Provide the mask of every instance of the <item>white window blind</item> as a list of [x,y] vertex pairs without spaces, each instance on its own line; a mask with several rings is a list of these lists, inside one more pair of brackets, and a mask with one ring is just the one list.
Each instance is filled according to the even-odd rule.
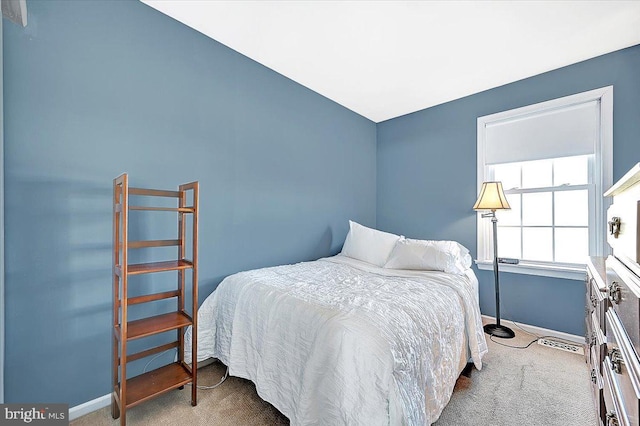
[[486,123],[485,165],[507,163],[594,154],[599,137],[598,117],[600,113],[599,108],[599,101],[594,100],[563,108],[547,110],[542,112],[513,117],[498,122]]

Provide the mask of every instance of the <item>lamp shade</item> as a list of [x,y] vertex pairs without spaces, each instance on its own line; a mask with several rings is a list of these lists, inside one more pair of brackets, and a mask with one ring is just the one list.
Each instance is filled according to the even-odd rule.
[[484,182],[482,185],[479,196],[473,208],[475,210],[490,210],[509,209],[511,208],[506,199],[501,182]]

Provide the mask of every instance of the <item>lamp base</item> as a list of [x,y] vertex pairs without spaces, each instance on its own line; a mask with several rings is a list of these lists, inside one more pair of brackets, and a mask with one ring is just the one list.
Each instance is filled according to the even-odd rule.
[[497,324],[488,324],[483,327],[485,332],[490,335],[501,338],[514,338],[515,334],[513,330],[505,326]]

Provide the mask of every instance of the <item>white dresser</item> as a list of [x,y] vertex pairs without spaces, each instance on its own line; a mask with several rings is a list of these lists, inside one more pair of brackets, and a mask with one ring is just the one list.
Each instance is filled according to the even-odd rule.
[[640,426],[640,320],[640,230],[638,226],[640,219],[640,162],[604,194],[614,200],[607,214],[608,227],[607,240],[614,254],[606,258],[591,258],[588,264],[586,287],[586,327],[585,356],[590,366],[594,401],[601,423],[608,426],[623,425]]

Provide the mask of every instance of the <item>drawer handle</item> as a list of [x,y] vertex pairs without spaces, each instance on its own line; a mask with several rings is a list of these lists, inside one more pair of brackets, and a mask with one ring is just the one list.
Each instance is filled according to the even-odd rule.
[[611,349],[608,354],[610,359],[611,368],[615,373],[620,374],[621,374],[622,369],[622,365],[624,362],[620,352],[619,349]]
[[609,286],[608,290],[609,294],[609,298],[613,303],[618,304],[620,303],[621,299],[621,286],[615,281],[613,281]]
[[611,411],[606,414],[606,426],[618,426],[619,424],[618,422],[616,413],[612,411]]
[[608,221],[609,230],[609,234],[614,236],[614,238],[618,238],[619,234],[620,234],[621,222],[620,217],[612,217],[610,221]]

